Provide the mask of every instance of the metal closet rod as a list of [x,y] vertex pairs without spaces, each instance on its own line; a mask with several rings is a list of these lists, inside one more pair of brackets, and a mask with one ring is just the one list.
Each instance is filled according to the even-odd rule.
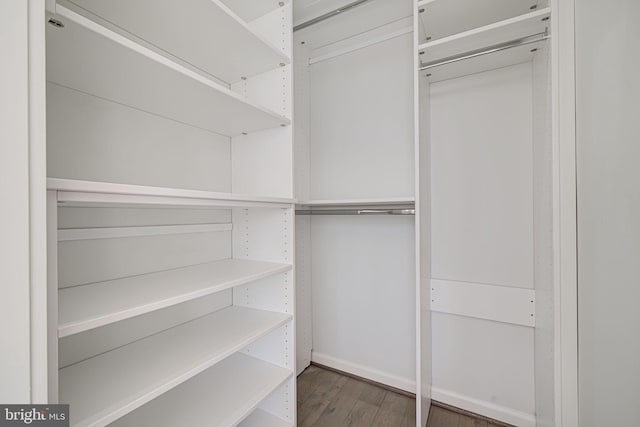
[[[434,68],[440,66],[493,53],[513,48],[527,45],[539,42],[550,38],[547,32],[543,32],[515,40],[481,49],[468,52],[463,54],[450,57],[437,61],[427,63],[418,68],[422,71]],[[533,39],[532,37],[537,37]]]
[[330,209],[314,210],[308,209],[300,210],[296,210],[296,215],[415,215],[415,209],[355,209],[352,208],[348,209]]
[[298,25],[294,26],[293,31],[295,32],[308,27],[316,24],[330,18],[338,15],[348,10],[363,4],[371,0],[358,0],[343,6],[331,11],[310,20],[302,23]]

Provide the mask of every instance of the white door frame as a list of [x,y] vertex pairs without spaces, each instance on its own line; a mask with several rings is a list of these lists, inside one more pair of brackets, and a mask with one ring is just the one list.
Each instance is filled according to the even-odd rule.
[[553,164],[554,209],[553,216],[554,242],[554,281],[555,353],[554,357],[555,375],[555,425],[565,427],[578,427],[578,328],[577,305],[577,224],[576,131],[575,57],[575,0],[552,0],[552,60]]

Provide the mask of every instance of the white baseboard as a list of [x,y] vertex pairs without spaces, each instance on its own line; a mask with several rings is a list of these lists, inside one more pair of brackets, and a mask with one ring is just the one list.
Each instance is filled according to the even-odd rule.
[[436,401],[440,402],[484,416],[520,427],[536,427],[536,422],[535,416],[530,414],[499,405],[466,396],[450,391],[432,387],[432,399]]
[[415,393],[416,387],[416,382],[372,368],[316,352],[312,352],[311,361],[323,365],[352,374],[364,378],[406,391],[411,393]]

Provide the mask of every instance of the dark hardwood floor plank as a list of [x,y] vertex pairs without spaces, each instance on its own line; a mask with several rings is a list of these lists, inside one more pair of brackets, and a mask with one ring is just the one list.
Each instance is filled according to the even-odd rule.
[[358,399],[361,400],[372,405],[379,407],[382,403],[385,397],[387,390],[377,386],[365,382],[365,385]]
[[488,426],[486,421],[470,417],[471,416],[461,415],[463,414],[459,415],[459,420],[458,427],[490,427],[494,425],[492,424]]
[[432,406],[429,417],[428,427],[457,427],[459,421],[460,415],[456,413],[452,412],[436,406]]
[[343,388],[329,403],[326,407],[316,423],[313,424],[314,427],[333,427],[346,425],[346,420],[358,400],[366,383],[356,380],[352,378],[348,378]]
[[317,379],[318,375],[323,371],[312,364],[302,372],[298,378],[297,383],[298,392],[297,395],[297,399],[298,403],[302,403],[309,398],[318,386],[319,382]]
[[308,398],[303,400],[303,403],[298,406],[298,427],[312,426],[319,419],[323,412],[330,402],[341,390],[347,382],[347,378],[332,372],[323,370],[317,377],[318,385]]
[[407,410],[405,414],[404,421],[402,425],[404,427],[416,427],[416,403],[415,399],[408,399],[407,403]]
[[416,400],[397,394],[398,393],[387,392],[374,421],[372,426],[377,427],[396,427],[402,425],[409,407],[408,406],[408,402],[414,403]]
[[351,427],[370,427],[372,424],[379,410],[379,406],[366,402],[362,400],[358,400],[353,407],[349,415],[343,425]]

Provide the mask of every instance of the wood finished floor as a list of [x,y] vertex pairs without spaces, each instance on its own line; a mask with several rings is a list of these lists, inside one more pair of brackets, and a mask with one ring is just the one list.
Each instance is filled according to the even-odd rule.
[[[298,378],[298,427],[340,427],[344,426],[361,427],[415,427],[415,399],[378,387],[369,383],[352,378],[312,365],[305,370]],[[432,406],[427,427],[499,427],[497,424],[474,418],[436,406]]]
[[348,377],[311,365],[298,378],[298,427],[337,427],[341,426],[366,427],[372,426],[381,427],[415,427],[415,400],[411,398],[380,388],[371,384]]

